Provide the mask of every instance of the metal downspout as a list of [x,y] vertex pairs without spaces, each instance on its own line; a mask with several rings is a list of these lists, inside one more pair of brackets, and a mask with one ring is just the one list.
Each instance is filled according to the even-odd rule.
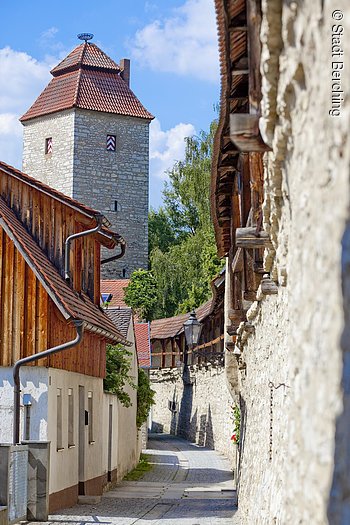
[[125,244],[120,244],[121,250],[122,251],[118,254],[109,258],[101,260],[100,264],[102,265],[113,261],[118,259],[124,256],[126,248]]
[[16,445],[20,443],[20,376],[19,374],[21,366],[49,356],[55,353],[69,349],[79,344],[82,338],[84,321],[80,320],[76,320],[74,323],[77,333],[75,339],[30,356],[20,359],[15,363],[13,368],[14,390],[14,409],[13,432],[13,444]]
[[78,238],[86,236],[97,232],[101,230],[103,224],[103,220],[104,216],[101,214],[96,216],[97,224],[95,228],[81,232],[76,233],[68,236],[65,242],[65,280],[70,283],[70,248],[71,242]]

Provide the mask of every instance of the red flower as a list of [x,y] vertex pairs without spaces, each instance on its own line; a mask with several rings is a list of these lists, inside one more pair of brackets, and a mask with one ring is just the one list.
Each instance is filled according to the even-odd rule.
[[237,442],[237,438],[236,434],[234,434],[231,436],[231,440],[234,440],[232,441]]

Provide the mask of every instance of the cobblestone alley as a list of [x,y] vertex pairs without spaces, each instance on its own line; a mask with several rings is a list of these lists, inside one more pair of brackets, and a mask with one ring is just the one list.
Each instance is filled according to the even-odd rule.
[[235,493],[233,489],[232,472],[226,459],[215,451],[193,445],[184,440],[166,435],[153,435],[149,441],[147,453],[154,467],[138,481],[124,481],[114,489],[104,494],[100,503],[93,505],[78,505],[50,516],[50,525],[84,525],[92,523],[99,523],[103,525],[181,525],[232,525],[235,512]]

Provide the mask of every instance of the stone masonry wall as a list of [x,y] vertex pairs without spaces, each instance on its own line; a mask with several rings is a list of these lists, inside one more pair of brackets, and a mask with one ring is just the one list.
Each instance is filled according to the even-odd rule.
[[[74,110],[69,110],[37,118],[24,123],[23,148],[23,171],[29,175],[68,195],[72,197],[73,187],[72,173],[73,165],[74,137]],[[45,140],[50,137],[53,137],[53,149],[52,154],[45,154]]]
[[236,447],[230,439],[234,430],[232,415],[232,400],[226,382],[224,367],[207,364],[200,367],[195,366],[190,367],[189,374],[183,375],[182,369],[166,369],[150,371],[151,386],[156,393],[155,399],[156,403],[152,408],[152,424],[151,428],[153,432],[164,432],[182,436],[190,441],[216,450],[229,457],[234,469],[236,458]]
[[[349,480],[350,462],[349,444],[350,436],[349,394],[350,390],[349,355],[349,241],[350,89],[348,73],[340,78],[344,97],[339,117],[331,116],[331,27],[340,24],[348,38],[343,38],[341,45],[348,64],[350,53],[350,9],[346,1],[283,2],[278,0],[263,0],[262,48],[263,105],[262,132],[274,151],[265,155],[265,184],[264,227],[270,234],[274,247],[265,255],[265,264],[278,285],[278,295],[264,296],[259,290],[258,299],[247,312],[256,332],[242,338],[240,362],[247,368],[239,377],[243,423],[239,488],[239,521],[240,525],[309,523],[313,525],[345,525],[350,522]],[[338,23],[331,17],[334,8],[344,11],[344,19]],[[346,305],[344,323],[343,299]]]
[[[112,263],[102,266],[102,277],[107,278],[129,277],[134,269],[147,268],[148,262],[148,210],[149,188],[149,121],[143,119],[85,110],[73,109],[30,120],[24,124],[24,136],[23,171],[72,197],[102,212],[110,221],[113,229],[126,239],[127,249],[123,258]],[[106,150],[106,134],[116,135],[116,152]],[[45,155],[45,140],[48,136],[53,138],[53,154]],[[102,258],[112,257],[113,253],[108,250],[102,252]]]
[[[129,277],[134,269],[147,268],[148,264],[148,211],[149,189],[149,120],[82,110],[77,110],[75,122],[74,175],[73,197],[101,211],[110,221],[113,229],[126,239],[127,247],[125,256],[118,261],[102,266],[102,274],[104,278],[112,278]],[[106,151],[106,134],[116,135],[116,152]],[[106,251],[102,257],[110,257],[112,252]],[[115,200],[118,204],[118,211],[114,211]]]

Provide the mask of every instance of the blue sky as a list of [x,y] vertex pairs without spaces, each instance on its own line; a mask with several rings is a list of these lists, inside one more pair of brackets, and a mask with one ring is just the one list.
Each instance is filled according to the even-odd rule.
[[184,156],[184,137],[208,128],[214,116],[213,106],[219,101],[219,80],[216,29],[213,0],[164,0],[154,1],[134,0],[130,2],[119,0],[107,0],[100,2],[89,0],[62,0],[50,3],[39,0],[32,2],[21,0],[12,1],[4,0],[0,3],[1,32],[0,37],[0,159],[21,168],[22,130],[17,118],[31,105],[50,79],[49,69],[70,52],[79,43],[76,34],[85,31],[95,33],[94,42],[98,45],[117,62],[124,57],[131,58],[131,87],[146,108],[157,117],[151,126],[150,141],[150,203],[156,208],[161,202],[161,190],[165,177],[164,172]]

